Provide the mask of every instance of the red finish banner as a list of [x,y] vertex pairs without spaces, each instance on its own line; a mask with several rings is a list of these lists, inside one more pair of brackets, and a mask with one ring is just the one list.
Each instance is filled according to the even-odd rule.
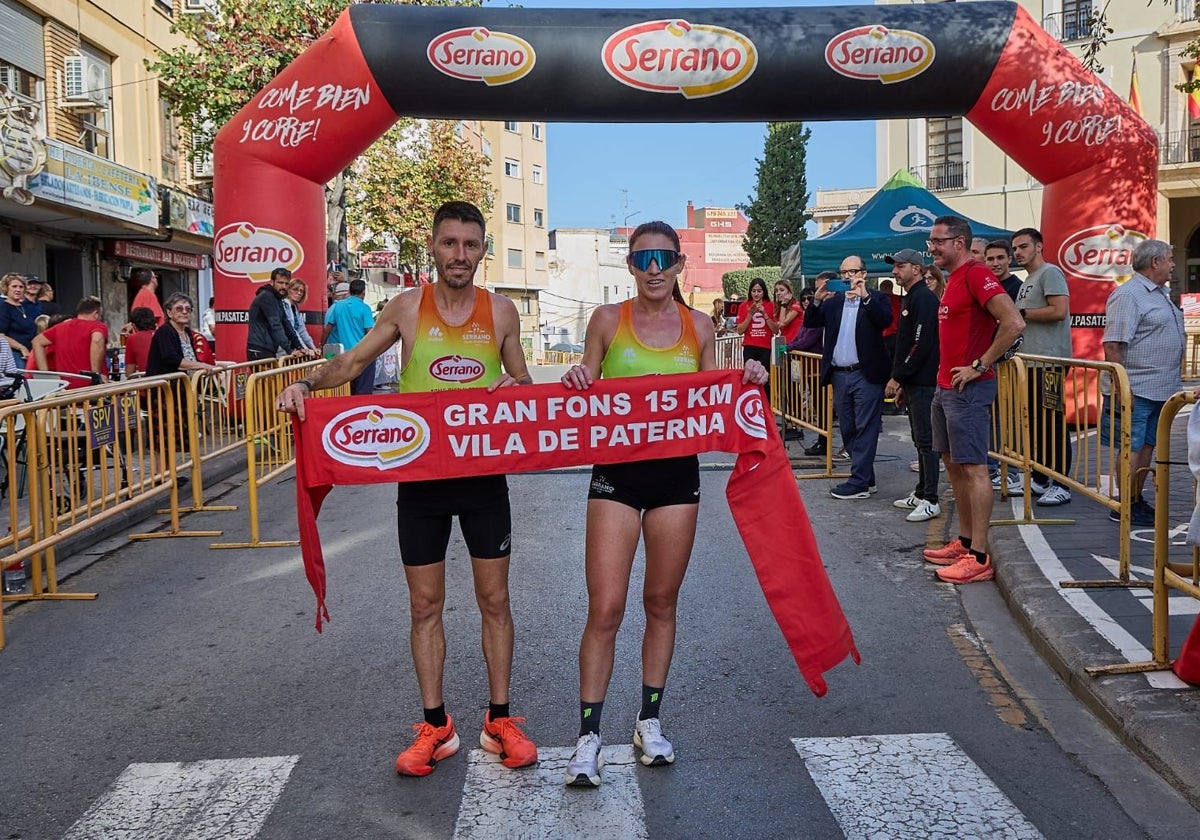
[[568,390],[557,384],[511,387],[491,393],[478,389],[365,397],[321,398],[305,401],[306,421],[296,421],[298,522],[306,573],[317,598],[317,631],[327,619],[324,562],[315,518],[332,485],[410,481],[536,471],[564,467],[682,456],[717,450],[738,454],[726,491],[729,506],[769,606],[807,683],[818,697],[828,690],[822,675],[849,656],[860,662],[852,634],[823,565],[789,460],[774,429],[760,387],[743,384],[741,370],[601,380],[586,392]]

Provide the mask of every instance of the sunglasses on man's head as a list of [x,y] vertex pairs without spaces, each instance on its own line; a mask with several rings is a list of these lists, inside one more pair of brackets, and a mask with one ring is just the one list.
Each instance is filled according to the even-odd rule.
[[651,263],[655,262],[658,266],[660,271],[666,271],[678,262],[680,255],[679,251],[667,249],[646,249],[629,252],[628,262],[636,269],[640,271],[648,271]]

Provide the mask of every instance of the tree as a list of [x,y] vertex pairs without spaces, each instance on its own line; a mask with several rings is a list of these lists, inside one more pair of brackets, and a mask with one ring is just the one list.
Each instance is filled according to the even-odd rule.
[[[171,29],[188,40],[176,50],[160,53],[155,61],[147,61],[147,70],[159,77],[164,97],[190,136],[192,160],[211,154],[215,133],[273,78],[330,27],[346,7],[348,0],[219,0],[219,14],[179,14]],[[381,192],[353,191],[353,203],[343,206],[342,198],[347,192],[340,176],[327,189],[328,248],[330,261],[345,262],[345,228],[374,231],[386,230],[393,219],[397,197],[427,196],[443,187],[421,179],[452,172],[459,175],[476,168],[465,183],[449,182],[448,189],[462,187],[464,193],[478,197],[477,183],[483,179],[482,167],[486,161],[459,144],[432,143],[440,163],[425,167],[401,161],[397,144],[377,143],[369,154],[381,169],[408,180],[390,180]],[[477,6],[479,0],[383,0],[392,4],[432,6]],[[416,212],[431,217],[432,209],[423,204]]]
[[805,224],[811,217],[806,210],[808,199],[805,168],[806,146],[812,132],[797,121],[768,123],[763,158],[758,160],[756,193],[747,204],[738,205],[750,221],[743,244],[752,266],[779,265],[781,252],[806,236]]

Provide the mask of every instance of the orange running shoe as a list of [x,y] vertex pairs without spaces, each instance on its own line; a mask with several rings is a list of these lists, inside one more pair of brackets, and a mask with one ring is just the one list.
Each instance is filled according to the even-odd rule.
[[421,777],[426,776],[433,772],[438,761],[455,754],[459,749],[460,741],[451,718],[448,714],[446,725],[442,727],[435,727],[426,722],[412,725],[417,735],[412,745],[398,756],[395,766],[397,774]]
[[926,549],[923,553],[924,559],[928,562],[938,565],[949,565],[953,564],[963,557],[971,555],[969,550],[965,548],[960,539],[956,538],[939,549]]
[[500,756],[502,765],[514,769],[529,766],[538,761],[537,747],[523,732],[517,724],[526,722],[524,717],[503,717],[491,720],[490,711],[485,713],[483,725],[480,735],[480,745],[486,751]]
[[994,576],[994,568],[989,555],[985,563],[981,564],[969,553],[950,566],[936,570],[935,574],[941,581],[957,584],[962,584],[992,580]]

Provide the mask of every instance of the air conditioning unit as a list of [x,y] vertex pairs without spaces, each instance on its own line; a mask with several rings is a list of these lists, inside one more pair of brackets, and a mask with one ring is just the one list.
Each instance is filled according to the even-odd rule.
[[181,11],[186,14],[216,14],[217,10],[217,0],[182,0],[181,5]]
[[64,105],[71,108],[103,108],[109,106],[111,84],[110,69],[107,64],[86,55],[67,55],[64,60]]
[[192,171],[193,179],[198,180],[205,180],[213,178],[213,160],[211,154],[207,154],[194,160],[192,164]]
[[4,86],[12,93],[19,93],[19,73],[17,69],[10,65],[0,65],[0,85]]

